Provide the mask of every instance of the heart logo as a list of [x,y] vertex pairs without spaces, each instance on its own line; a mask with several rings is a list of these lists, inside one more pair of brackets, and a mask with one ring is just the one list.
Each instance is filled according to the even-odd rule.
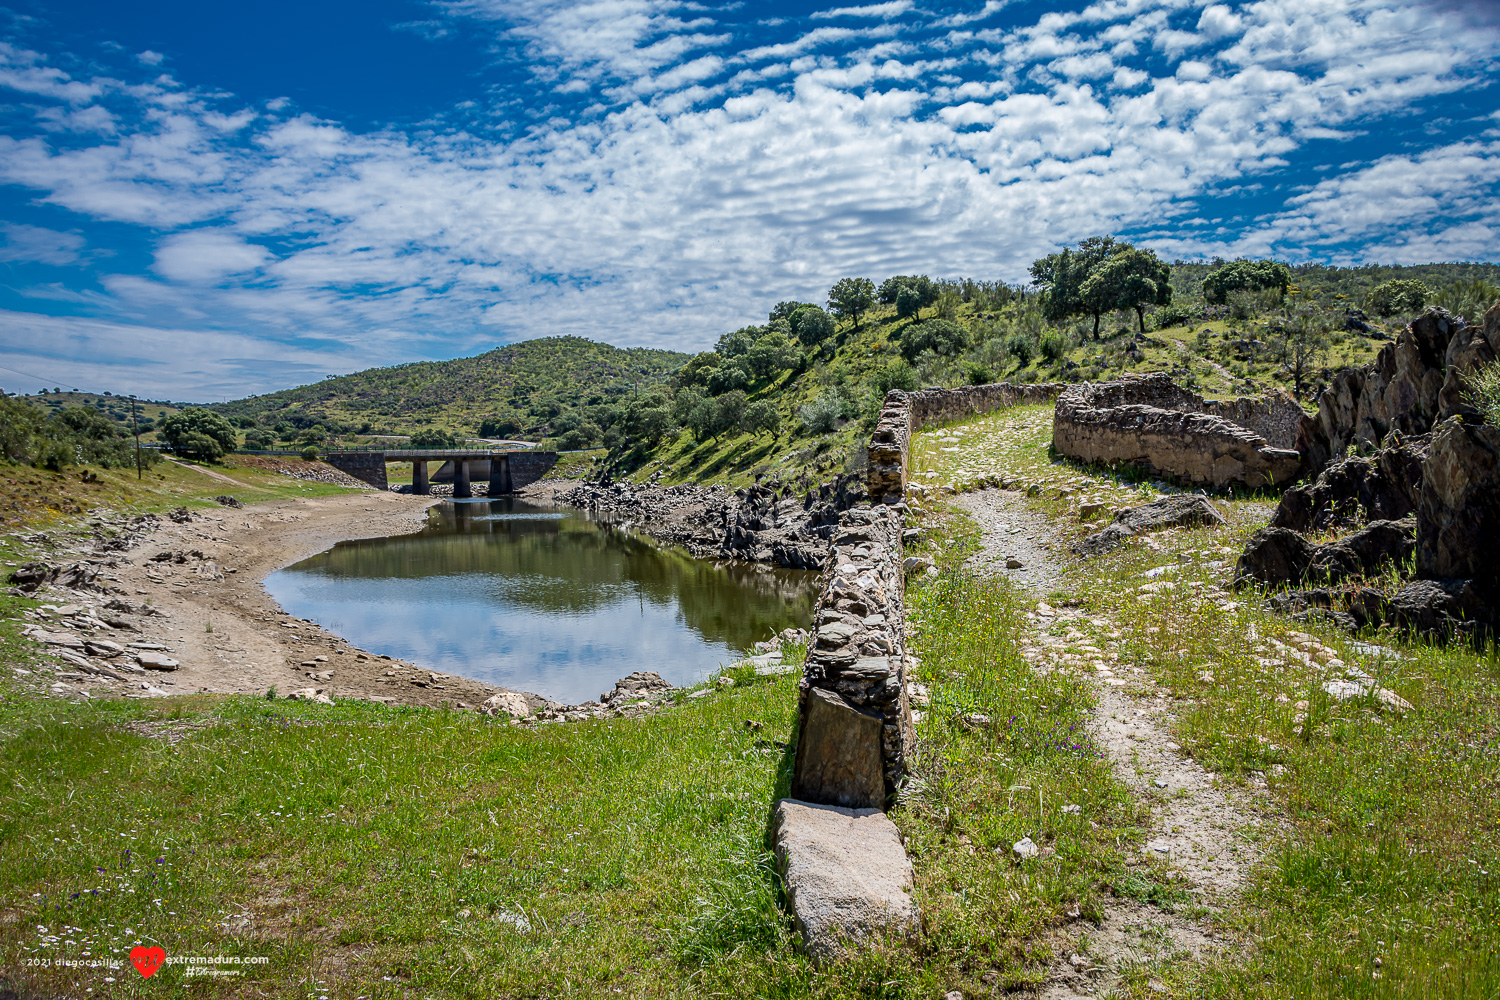
[[130,951],[130,960],[144,978],[148,979],[157,972],[164,962],[166,957],[164,949],[159,946],[155,947],[137,946]]

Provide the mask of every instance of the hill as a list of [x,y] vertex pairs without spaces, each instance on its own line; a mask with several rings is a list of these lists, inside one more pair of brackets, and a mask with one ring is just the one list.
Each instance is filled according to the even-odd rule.
[[512,344],[474,357],[373,369],[327,379],[315,384],[211,406],[242,425],[254,422],[270,429],[282,425],[299,432],[320,424],[331,433],[407,434],[430,427],[469,436],[480,434],[481,424],[490,420],[486,437],[540,437],[559,430],[552,426],[560,415],[614,400],[664,381],[690,355],[653,349],[623,349],[577,337],[553,337]]

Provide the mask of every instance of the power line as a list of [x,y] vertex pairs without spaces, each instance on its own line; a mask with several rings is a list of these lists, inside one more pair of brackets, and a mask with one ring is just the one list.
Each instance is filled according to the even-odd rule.
[[38,376],[6,366],[0,365],[0,370],[7,371],[45,382],[50,380],[55,385],[65,386],[73,391],[86,392],[82,388],[60,380],[54,379],[48,379],[42,376]]

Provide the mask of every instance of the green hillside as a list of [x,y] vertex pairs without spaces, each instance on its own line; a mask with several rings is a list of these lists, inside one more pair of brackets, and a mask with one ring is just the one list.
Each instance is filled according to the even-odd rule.
[[482,422],[492,421],[485,436],[534,438],[563,432],[553,426],[561,415],[614,400],[663,382],[689,355],[652,349],[623,349],[577,337],[553,337],[513,344],[473,357],[379,368],[327,379],[315,384],[212,406],[241,425],[253,422],[269,429],[281,424],[300,432],[319,424],[332,434],[407,434],[430,428],[471,436],[479,435]]
[[[1081,305],[1068,312],[1063,289],[898,275],[878,283],[846,278],[829,291],[827,303],[782,302],[762,321],[722,335],[713,349],[695,356],[643,349],[624,350],[574,337],[527,341],[471,358],[374,369],[295,389],[214,406],[259,441],[299,447],[357,443],[371,435],[445,431],[461,436],[521,437],[564,449],[606,448],[605,462],[617,475],[742,483],[760,475],[822,475],[859,466],[862,443],[888,390],[1008,380],[1022,382],[1104,380],[1124,373],[1165,370],[1207,396],[1232,396],[1283,387],[1309,402],[1338,368],[1369,361],[1423,305],[1438,305],[1475,320],[1500,294],[1500,265],[1466,263],[1348,268],[1254,262],[1171,265],[1131,248],[1132,257],[1160,281],[1117,284],[1112,302],[1136,294],[1132,307],[1105,310],[1096,318]],[[1272,286],[1236,287],[1226,276],[1240,272],[1271,277]]]

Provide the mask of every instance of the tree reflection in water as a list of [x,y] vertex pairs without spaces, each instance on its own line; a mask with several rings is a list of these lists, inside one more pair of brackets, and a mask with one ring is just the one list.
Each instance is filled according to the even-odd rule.
[[579,511],[536,507],[515,499],[441,504],[431,510],[427,527],[411,535],[344,543],[270,576],[266,589],[292,614],[314,620],[363,648],[403,658],[433,670],[464,675],[572,703],[596,697],[633,670],[656,670],[674,684],[688,684],[777,630],[808,625],[817,591],[817,574],[755,565],[707,563],[622,529],[591,521]]

